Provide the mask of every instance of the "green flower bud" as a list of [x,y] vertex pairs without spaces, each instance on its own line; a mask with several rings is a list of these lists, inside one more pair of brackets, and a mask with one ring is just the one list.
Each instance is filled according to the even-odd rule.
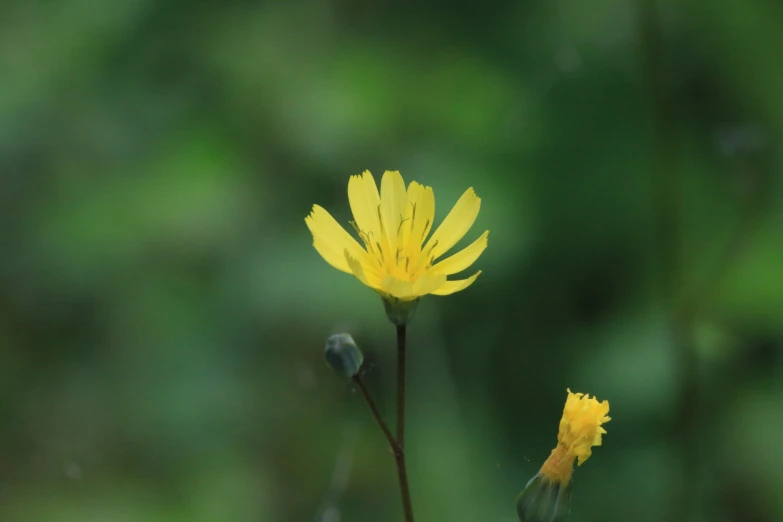
[[420,299],[410,300],[402,300],[385,294],[382,298],[387,316],[390,321],[397,326],[406,326],[411,319],[416,309]]
[[521,522],[561,522],[565,520],[570,511],[571,482],[563,483],[551,480],[539,472],[538,474],[531,479],[518,497],[516,502],[517,512]]
[[331,335],[327,340],[325,346],[325,358],[330,367],[338,373],[347,377],[351,378],[358,374],[363,362],[363,355],[350,334],[345,333]]

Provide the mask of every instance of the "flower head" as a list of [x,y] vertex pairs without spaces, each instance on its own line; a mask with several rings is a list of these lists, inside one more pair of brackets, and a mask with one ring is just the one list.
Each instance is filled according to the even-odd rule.
[[488,230],[469,246],[445,259],[436,262],[466,234],[476,219],[480,208],[480,200],[471,187],[464,193],[443,222],[425,242],[433,226],[435,203],[433,190],[414,181],[406,187],[398,171],[386,171],[381,181],[380,193],[371,172],[366,171],[361,175],[351,176],[348,186],[348,197],[354,220],[351,224],[362,244],[358,242],[322,207],[315,205],[305,221],[313,236],[314,247],[327,262],[339,270],[353,275],[388,300],[401,303],[412,302],[427,294],[446,295],[465,289],[472,284],[481,272],[460,280],[447,280],[447,276],[463,271],[473,264],[487,246]]
[[529,482],[517,498],[516,505],[520,522],[563,522],[570,511],[571,479],[574,461],[578,459],[579,466],[590,457],[592,446],[600,446],[602,442],[602,435],[607,432],[601,427],[603,423],[610,421],[608,401],[599,402],[585,394],[579,393],[574,394],[569,390],[559,428],[557,447],[552,452],[539,471]]
[[609,401],[598,402],[596,398],[590,398],[587,394],[578,393],[574,394],[568,389],[568,395],[559,427],[558,444],[542,467],[540,473],[555,482],[567,483],[571,476],[574,460],[578,460],[579,466],[590,457],[592,446],[600,446],[602,442],[602,435],[607,432],[601,425],[611,420],[607,415],[609,411]]

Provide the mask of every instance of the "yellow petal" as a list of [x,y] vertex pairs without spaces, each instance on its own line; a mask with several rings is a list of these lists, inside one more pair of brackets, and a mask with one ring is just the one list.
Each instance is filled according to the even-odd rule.
[[333,245],[324,242],[320,240],[314,239],[313,241],[313,245],[316,250],[322,257],[326,261],[332,266],[341,271],[351,274],[352,272],[349,266],[345,261],[344,257],[339,257],[334,250]]
[[316,249],[327,262],[334,267],[344,272],[351,273],[351,268],[345,263],[344,251],[349,251],[354,258],[362,258],[365,252],[358,243],[339,224],[324,208],[314,205],[310,214],[306,217],[305,221],[313,236],[313,243]]
[[381,183],[381,207],[383,222],[383,228],[387,238],[390,253],[396,257],[397,241],[401,223],[407,202],[407,195],[403,179],[398,171],[386,171],[383,176]]
[[[468,231],[475,221],[480,209],[480,200],[477,196],[472,188],[469,188],[460,198],[445,219],[431,237],[424,249],[430,259],[437,259],[456,244]],[[427,252],[429,248],[433,248],[431,252]]]
[[423,275],[416,280],[413,285],[413,291],[417,296],[421,296],[433,293],[440,288],[446,283],[446,274],[428,274]]
[[405,243],[412,251],[409,252],[411,256],[418,255],[420,248],[432,226],[434,218],[435,208],[435,201],[433,189],[430,187],[421,185],[415,181],[410,183],[408,190],[408,203],[405,217],[411,221],[409,225],[407,221],[403,228],[407,225],[410,231]]
[[353,273],[362,283],[371,288],[376,289],[372,282],[368,277],[362,265],[358,260],[351,256],[348,250],[344,250],[344,257],[345,261],[350,268],[350,272],[348,273]]
[[400,233],[398,239],[398,244],[406,253],[402,255],[407,255],[410,249],[409,240],[410,240],[413,223],[413,218],[415,217],[414,206],[414,198],[417,197],[418,193],[422,186],[415,182],[411,182],[408,187],[406,195],[406,205],[404,210],[400,227]]
[[393,276],[387,276],[382,280],[381,287],[382,291],[394,297],[405,300],[414,299],[416,295],[413,290],[413,285],[408,281],[398,279]]
[[350,207],[356,224],[361,231],[373,243],[380,240],[380,224],[378,211],[380,204],[380,198],[376,184],[372,175],[369,171],[365,171],[362,175],[354,175],[350,177],[348,185],[348,195]]
[[431,293],[433,294],[442,296],[447,295],[463,290],[472,284],[481,273],[481,271],[479,271],[472,276],[466,279],[460,280],[446,281],[444,285]]
[[454,274],[464,270],[473,264],[487,247],[488,235],[489,231],[485,231],[479,238],[470,245],[457,253],[435,264],[430,270],[436,273],[442,273],[448,275]]

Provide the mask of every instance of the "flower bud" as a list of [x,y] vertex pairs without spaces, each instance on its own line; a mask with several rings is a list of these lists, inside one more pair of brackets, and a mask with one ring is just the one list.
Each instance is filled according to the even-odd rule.
[[345,333],[331,335],[327,340],[325,346],[325,358],[330,367],[338,373],[347,377],[351,378],[358,374],[363,362],[363,355],[350,334]]
[[570,510],[571,482],[563,483],[551,480],[539,472],[528,483],[517,499],[517,512],[521,522],[561,522],[565,520]]

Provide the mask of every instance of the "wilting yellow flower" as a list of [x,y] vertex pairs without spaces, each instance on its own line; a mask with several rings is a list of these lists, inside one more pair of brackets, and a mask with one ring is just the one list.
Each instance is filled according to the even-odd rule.
[[414,181],[406,188],[400,172],[387,170],[382,177],[380,192],[369,170],[360,175],[351,176],[348,186],[348,197],[354,220],[351,224],[362,243],[363,247],[322,207],[315,205],[305,221],[313,236],[314,247],[327,262],[339,270],[351,274],[384,297],[403,302],[413,301],[427,294],[446,295],[465,289],[479,276],[480,271],[465,279],[447,281],[447,276],[463,271],[474,263],[487,246],[488,230],[465,249],[435,263],[467,233],[479,213],[480,201],[471,187],[464,193],[442,223],[425,243],[433,224],[435,205],[433,190]]
[[598,402],[596,398],[590,398],[587,394],[578,393],[574,394],[568,389],[568,395],[559,427],[558,444],[542,467],[540,473],[554,482],[567,483],[570,479],[572,472],[574,460],[578,459],[579,466],[590,457],[592,446],[600,446],[602,442],[602,435],[607,433],[601,425],[611,420],[607,415],[609,411],[609,401]]

